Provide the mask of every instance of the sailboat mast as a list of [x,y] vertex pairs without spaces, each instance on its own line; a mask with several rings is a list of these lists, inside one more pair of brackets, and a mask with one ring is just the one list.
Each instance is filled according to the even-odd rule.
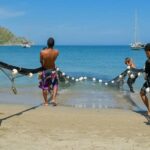
[[137,41],[137,20],[138,22],[137,18],[138,20],[137,15],[137,10],[135,13],[135,20],[134,33],[134,43],[138,42]]
[[135,20],[134,25],[134,43],[131,44],[131,48],[136,50],[141,49],[145,46],[139,41],[137,40],[139,40],[138,37],[139,36],[138,33],[139,33],[138,30],[138,16],[137,11],[135,11],[135,15],[134,22]]

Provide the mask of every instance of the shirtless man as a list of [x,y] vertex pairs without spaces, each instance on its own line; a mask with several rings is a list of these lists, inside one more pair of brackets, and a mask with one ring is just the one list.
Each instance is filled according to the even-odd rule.
[[48,101],[47,94],[48,96],[48,91],[52,90],[52,92],[51,99],[52,97],[51,104],[52,102],[53,106],[56,106],[56,97],[58,89],[58,78],[57,74],[55,70],[56,70],[55,62],[57,58],[57,57],[59,54],[58,50],[53,49],[55,43],[53,38],[49,38],[47,42],[47,44],[48,48],[45,49],[40,52],[40,62],[43,68],[42,74],[41,75],[41,79],[39,87],[42,89],[44,101],[44,105],[48,106]]

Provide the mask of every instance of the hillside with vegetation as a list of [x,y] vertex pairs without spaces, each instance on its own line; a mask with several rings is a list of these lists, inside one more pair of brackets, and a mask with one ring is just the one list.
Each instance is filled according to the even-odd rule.
[[0,45],[19,45],[23,43],[28,43],[26,42],[30,43],[32,42],[23,37],[18,37],[11,32],[11,31],[6,28],[2,27],[0,27]]

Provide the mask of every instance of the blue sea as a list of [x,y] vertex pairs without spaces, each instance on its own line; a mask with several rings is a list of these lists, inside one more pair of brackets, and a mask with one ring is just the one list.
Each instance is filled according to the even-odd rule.
[[[56,63],[57,67],[59,67],[61,71],[70,76],[77,77],[86,76],[90,77],[94,77],[105,81],[109,81],[117,76],[126,69],[126,65],[124,63],[124,59],[127,57],[131,57],[136,65],[137,68],[143,68],[146,58],[145,54],[143,50],[131,50],[129,46],[116,46],[56,46],[55,48],[59,50],[60,54],[59,55]],[[144,81],[142,74],[136,81],[134,85],[135,93],[130,93],[128,87],[126,83],[124,84],[123,89],[118,90],[104,86],[99,83],[95,83],[91,81],[85,81],[79,82],[75,84],[67,85],[60,84],[57,100],[60,105],[75,107],[88,108],[117,108],[124,109],[141,110],[146,109],[141,102],[139,95],[139,91]],[[41,91],[38,87],[38,81],[37,74],[30,78],[26,76],[22,77],[18,77],[15,82],[18,91],[18,95],[14,95],[11,90],[11,83],[5,75],[0,71],[0,103],[20,104],[35,105],[41,103],[43,100],[41,93]],[[44,45],[42,46],[33,46],[30,48],[24,48],[17,46],[0,46],[0,60],[9,64],[17,66],[31,69],[36,68],[40,66],[39,58],[39,54]]]

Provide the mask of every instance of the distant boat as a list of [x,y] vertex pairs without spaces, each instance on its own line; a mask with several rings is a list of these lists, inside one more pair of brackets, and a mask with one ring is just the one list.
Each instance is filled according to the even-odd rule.
[[144,48],[144,43],[143,45],[141,41],[140,43],[137,39],[137,20],[138,22],[137,17],[137,12],[135,15],[135,21],[134,34],[134,43],[131,43],[130,47],[132,48],[130,49],[137,50]]
[[30,48],[31,46],[32,45],[27,42],[24,42],[24,44],[23,42],[21,46],[24,48]]
[[131,48],[135,50],[138,50],[144,48],[144,44],[143,44],[140,42],[135,42],[131,44]]

